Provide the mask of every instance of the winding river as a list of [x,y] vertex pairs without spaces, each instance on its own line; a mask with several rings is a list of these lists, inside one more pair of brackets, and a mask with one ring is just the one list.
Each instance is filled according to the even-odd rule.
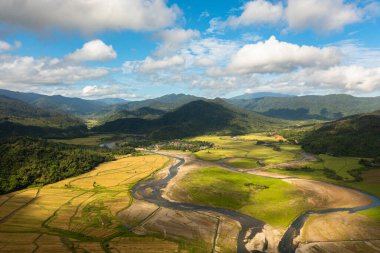
[[[168,175],[164,178],[156,179],[152,177],[144,181],[141,181],[132,188],[132,196],[137,199],[144,200],[155,204],[159,206],[166,207],[172,209],[186,211],[209,211],[221,214],[229,217],[237,221],[241,224],[241,231],[239,232],[237,250],[238,253],[243,253],[250,252],[245,247],[244,240],[247,232],[251,229],[251,234],[249,239],[253,238],[257,233],[262,231],[262,229],[265,224],[264,222],[247,215],[228,209],[211,207],[192,204],[190,203],[184,203],[172,202],[162,197],[162,190],[166,187],[170,180],[176,176],[180,166],[182,166],[186,161],[182,158],[164,154],[156,153],[177,160],[178,162],[170,167]],[[151,189],[148,191],[145,189]]]
[[[183,158],[160,153],[153,153],[177,160],[177,163],[173,165],[169,168],[169,172],[165,177],[157,179],[152,177],[138,183],[132,188],[132,196],[137,199],[144,200],[155,204],[159,206],[166,207],[172,209],[186,211],[209,211],[221,214],[229,217],[237,221],[241,224],[241,230],[239,233],[237,243],[237,252],[240,253],[250,252],[245,248],[245,237],[248,231],[252,230],[249,239],[252,239],[257,233],[261,232],[265,224],[265,222],[244,214],[228,209],[204,206],[188,203],[184,203],[172,202],[162,196],[162,190],[168,185],[169,181],[177,175],[179,167],[183,165],[185,161]],[[299,234],[305,222],[310,215],[315,214],[322,214],[345,211],[355,212],[375,207],[380,205],[380,199],[372,195],[359,191],[361,193],[368,196],[372,199],[373,203],[369,205],[349,208],[332,208],[314,211],[307,211],[296,218],[288,228],[280,241],[278,248],[280,253],[294,253],[299,245],[292,242]],[[218,163],[223,166],[223,167],[236,172],[245,173],[237,169],[224,163]]]

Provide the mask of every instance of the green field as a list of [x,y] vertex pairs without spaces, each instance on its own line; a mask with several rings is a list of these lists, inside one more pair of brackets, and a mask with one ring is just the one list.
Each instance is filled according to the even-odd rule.
[[111,134],[98,134],[96,135],[92,135],[87,137],[70,139],[55,139],[51,141],[57,142],[74,145],[82,145],[97,146],[115,136]]
[[274,226],[281,227],[285,227],[289,225],[293,219],[303,212],[312,208],[307,203],[305,195],[294,186],[281,180],[261,177],[259,176],[228,171],[220,168],[209,168],[189,172],[181,182],[181,186],[190,194],[182,196],[183,200],[190,201],[195,203],[217,207],[227,208],[239,211],[262,220]]
[[[211,161],[216,161],[227,158],[247,158],[259,161],[263,164],[277,164],[296,160],[298,156],[294,151],[300,150],[298,146],[278,142],[275,138],[262,135],[256,135],[252,134],[248,135],[235,137],[223,136],[203,136],[189,139],[195,141],[205,141],[215,143],[215,148],[200,151],[195,153],[195,154],[199,159]],[[270,145],[257,145],[257,141],[263,141],[271,143]]]
[[257,160],[246,158],[232,158],[225,163],[229,165],[230,165],[236,168],[246,169],[253,168],[260,166],[260,165]]

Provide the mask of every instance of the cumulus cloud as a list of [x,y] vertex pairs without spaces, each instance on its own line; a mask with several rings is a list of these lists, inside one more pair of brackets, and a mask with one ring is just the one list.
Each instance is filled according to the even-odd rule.
[[171,57],[165,57],[161,59],[155,59],[151,57],[147,57],[142,61],[129,61],[125,62],[123,66],[124,72],[142,72],[146,73],[158,71],[163,70],[168,70],[174,67],[178,67],[183,65],[185,64],[185,60],[182,56],[176,55],[175,55]]
[[240,16],[230,16],[224,25],[233,27],[253,25],[268,24],[276,24],[282,20],[283,14],[283,7],[281,1],[276,4],[272,4],[271,2],[263,0],[255,0],[246,3],[242,8],[243,11]]
[[6,1],[0,1],[0,22],[18,26],[33,30],[39,31],[57,27],[69,30],[78,30],[83,33],[92,33],[107,30],[123,30],[150,31],[160,29],[174,24],[177,16],[180,12],[179,8],[175,5],[168,7],[165,0],[90,0],[63,1],[49,0],[8,0]]
[[229,27],[236,28],[246,26],[269,25],[277,26],[286,30],[301,31],[310,29],[320,33],[327,33],[342,30],[345,26],[368,19],[374,18],[380,15],[380,3],[369,0],[359,6],[358,1],[348,3],[343,0],[288,0],[287,5],[283,6],[281,1],[275,2],[267,0],[252,0],[247,2],[240,8],[242,11],[240,15],[231,15],[224,21],[219,18],[213,18],[210,22],[209,33],[220,33],[224,28]]
[[351,65],[347,66],[335,66],[328,69],[306,69],[294,75],[293,80],[304,83],[310,86],[332,89],[336,90],[353,91],[370,92],[380,88],[380,67],[374,68],[366,68],[361,66],[355,65]]
[[124,90],[123,86],[117,85],[88,85],[84,87],[83,87],[81,91],[80,92],[76,91],[77,95],[78,96],[88,98],[100,98],[104,97],[111,98],[126,98],[124,99],[138,98],[139,96],[133,93],[129,93]]
[[112,46],[113,45],[106,45],[103,41],[99,40],[92,40],[92,41],[85,43],[82,48],[78,49],[74,52],[66,56],[65,58],[69,60],[76,61],[103,61],[107,60],[114,59],[118,56],[117,55]]
[[175,52],[185,43],[192,39],[196,38],[200,36],[200,34],[198,30],[187,29],[174,28],[176,29],[171,29],[158,32],[155,37],[161,41],[161,44],[158,49],[156,53],[157,55],[161,56],[170,54]]
[[17,41],[13,44],[13,45],[7,42],[0,40],[0,52],[2,52],[16,49],[20,47],[21,47],[21,42]]
[[342,0],[288,0],[288,6],[286,10],[286,15],[289,26],[290,29],[297,30],[304,30],[310,28],[318,32],[326,33],[325,32],[342,30],[344,26],[360,21],[363,15],[362,10],[358,8],[355,4],[350,4],[346,3]]
[[24,57],[18,56],[0,55],[0,86],[4,88],[12,86],[18,87],[27,86],[37,86],[53,84],[72,84],[79,81],[97,79],[109,74],[110,70],[103,68],[90,68],[78,65],[67,64],[56,58],[45,58],[37,59],[33,57]]
[[325,48],[321,48],[310,46],[301,46],[285,42],[280,42],[273,36],[266,41],[253,44],[248,44],[242,47],[236,54],[232,56],[230,64],[227,67],[228,72],[240,74],[253,73],[289,72],[300,67],[306,67],[317,66],[322,67],[331,66],[340,63],[340,56],[339,51],[335,48],[329,47]]

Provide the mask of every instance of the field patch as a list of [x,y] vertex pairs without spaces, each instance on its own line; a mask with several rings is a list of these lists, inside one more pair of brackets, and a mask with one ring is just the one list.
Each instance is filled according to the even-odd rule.
[[305,196],[294,186],[281,180],[261,177],[249,174],[244,174],[233,172],[218,168],[208,168],[190,172],[179,182],[181,186],[188,194],[175,195],[180,199],[182,195],[181,201],[186,201],[203,205],[208,205],[236,210],[247,214],[264,221],[274,226],[285,227],[296,217],[301,213],[311,208],[307,202]]

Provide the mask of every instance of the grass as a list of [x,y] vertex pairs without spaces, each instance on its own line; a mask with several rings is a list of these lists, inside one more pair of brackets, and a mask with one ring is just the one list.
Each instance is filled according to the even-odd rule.
[[87,137],[70,139],[54,139],[51,141],[62,143],[76,145],[80,145],[97,146],[101,144],[102,142],[108,140],[106,139],[110,139],[115,136],[111,134],[99,134],[97,135],[92,135]]
[[[245,158],[258,160],[265,164],[277,164],[291,161],[299,157],[293,152],[300,150],[299,146],[282,143],[278,142],[275,138],[263,135],[254,134],[250,135],[240,136],[235,137],[223,136],[203,136],[189,139],[195,141],[205,141],[215,143],[215,148],[199,151],[194,154],[200,159],[210,161],[216,161],[227,158]],[[257,141],[263,141],[271,143],[274,146],[257,145]],[[275,151],[275,147],[280,148]]]
[[311,209],[307,203],[304,195],[292,185],[281,180],[233,172],[218,168],[208,168],[189,172],[181,182],[181,185],[189,195],[184,194],[182,197],[187,201],[193,202],[199,204],[225,208],[239,211],[264,221],[274,226],[281,227],[285,227],[289,225],[293,219],[306,210]]
[[227,164],[232,166],[236,168],[246,169],[250,168],[254,168],[261,165],[257,162],[257,161],[253,159],[243,158],[234,158],[226,162]]
[[380,222],[380,206],[373,208],[366,210],[364,210],[357,213],[359,213],[366,216],[371,219],[376,221]]

